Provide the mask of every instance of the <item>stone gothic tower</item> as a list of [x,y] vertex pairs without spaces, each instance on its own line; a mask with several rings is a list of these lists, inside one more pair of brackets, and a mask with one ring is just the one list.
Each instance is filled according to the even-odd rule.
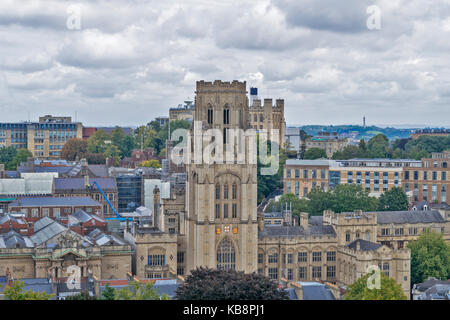
[[[249,163],[247,158],[250,154],[248,138],[244,138],[246,143],[240,146],[228,147],[232,142],[240,139],[233,139],[226,130],[233,129],[247,130],[249,125],[248,112],[248,101],[246,87],[246,82],[225,82],[217,81],[211,82],[198,81],[196,85],[194,123],[200,124],[203,134],[208,129],[215,129],[225,137],[221,136],[227,150],[237,156],[237,152],[243,153],[247,156],[244,162],[234,161],[207,163],[190,161],[187,165],[186,200],[187,220],[186,218],[187,272],[200,266],[206,266],[210,268],[231,269],[247,272],[257,272],[257,168],[255,163]],[[192,137],[194,131],[192,127],[191,132],[191,150],[205,150],[205,142],[200,142],[201,148],[197,145],[199,141]],[[216,135],[213,141],[217,141]]]

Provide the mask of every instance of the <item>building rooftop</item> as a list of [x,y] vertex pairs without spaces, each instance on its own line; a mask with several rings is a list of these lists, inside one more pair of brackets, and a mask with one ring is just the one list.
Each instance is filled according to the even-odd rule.
[[9,205],[12,207],[31,207],[44,206],[48,207],[53,206],[102,206],[100,203],[94,200],[89,197],[23,197],[14,201]]
[[327,288],[325,284],[323,284],[316,282],[297,282],[302,288],[303,296],[303,300],[336,300],[331,291]]
[[382,245],[369,241],[361,239],[356,239],[345,246],[351,249],[356,251],[359,243],[359,250],[364,251],[374,251],[381,247]]
[[336,161],[334,160],[328,160],[324,159],[310,160],[292,159],[288,159],[287,161],[286,159],[286,165],[290,165],[309,166],[328,166]]
[[377,220],[378,224],[393,224],[416,223],[445,223],[446,221],[442,216],[437,210],[427,210],[425,211],[414,210],[410,211],[391,211],[375,212],[377,215]]
[[335,237],[336,233],[331,225],[313,226],[311,224],[306,232],[303,227],[299,226],[286,226],[270,225],[266,225],[264,230],[259,232],[259,238],[270,237],[293,237],[297,236],[320,235],[332,236]]
[[414,289],[415,289],[421,292],[424,292],[435,285],[438,284],[450,285],[450,279],[446,280],[440,280],[436,278],[432,277],[429,277],[425,282],[417,284],[414,285]]
[[[55,178],[54,181],[54,185],[55,191],[68,190],[85,190],[84,178]],[[106,190],[117,189],[116,182],[114,178],[104,177],[102,178],[89,178],[89,182],[91,186],[96,182],[104,192]]]

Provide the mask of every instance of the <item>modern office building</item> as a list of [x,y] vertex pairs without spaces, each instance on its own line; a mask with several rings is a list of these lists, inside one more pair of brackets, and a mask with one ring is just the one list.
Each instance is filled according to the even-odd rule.
[[39,122],[5,123],[0,123],[0,148],[12,146],[18,149],[26,148],[32,153],[33,157],[40,158],[59,158],[64,145],[69,139],[76,138],[82,138],[83,135],[82,124],[78,122],[72,122],[71,117],[56,117],[49,115],[39,118]]
[[432,203],[450,203],[450,196],[449,192],[450,184],[450,170],[449,166],[450,160],[450,152],[443,152],[441,153],[432,153],[432,157],[422,159],[419,166],[404,168],[403,186],[405,192],[412,192],[412,198],[414,202],[426,200]]
[[393,187],[399,187],[403,186],[403,182],[404,170],[414,168],[418,170],[421,166],[421,161],[417,160],[399,159],[361,159],[339,160],[296,160],[288,159],[286,163],[284,171],[284,193],[293,193],[300,197],[306,197],[309,192],[316,188],[320,188],[325,191],[338,185],[343,184],[355,184],[360,185],[373,196],[378,196],[384,191],[389,190]]

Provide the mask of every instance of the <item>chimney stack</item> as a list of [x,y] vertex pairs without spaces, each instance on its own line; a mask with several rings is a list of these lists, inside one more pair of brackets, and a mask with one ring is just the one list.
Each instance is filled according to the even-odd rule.
[[160,191],[157,185],[154,189],[153,192],[153,207],[154,227],[157,228],[159,227],[159,216],[160,198]]
[[84,187],[87,188],[90,186],[90,180],[88,175],[85,175],[83,176],[84,180]]
[[306,232],[308,229],[308,213],[302,212],[300,214],[300,225]]
[[356,250],[359,251],[360,251],[360,242],[361,241],[357,240],[356,245]]

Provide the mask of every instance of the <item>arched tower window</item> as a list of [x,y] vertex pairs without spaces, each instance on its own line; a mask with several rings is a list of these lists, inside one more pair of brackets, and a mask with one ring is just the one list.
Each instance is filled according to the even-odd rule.
[[235,270],[235,249],[233,244],[230,239],[226,238],[221,241],[221,242],[218,247],[217,252],[217,269],[220,270],[224,270],[226,271],[231,270]]
[[226,124],[229,124],[230,122],[230,113],[229,106],[227,105],[225,105],[223,112],[223,118],[224,122],[222,123]]
[[213,122],[213,110],[214,109],[210,108],[208,110],[208,124],[212,124]]
[[228,199],[228,186],[226,183],[224,186],[224,199]]
[[219,200],[220,198],[220,185],[218,184],[216,184],[215,190],[216,196],[216,200]]

